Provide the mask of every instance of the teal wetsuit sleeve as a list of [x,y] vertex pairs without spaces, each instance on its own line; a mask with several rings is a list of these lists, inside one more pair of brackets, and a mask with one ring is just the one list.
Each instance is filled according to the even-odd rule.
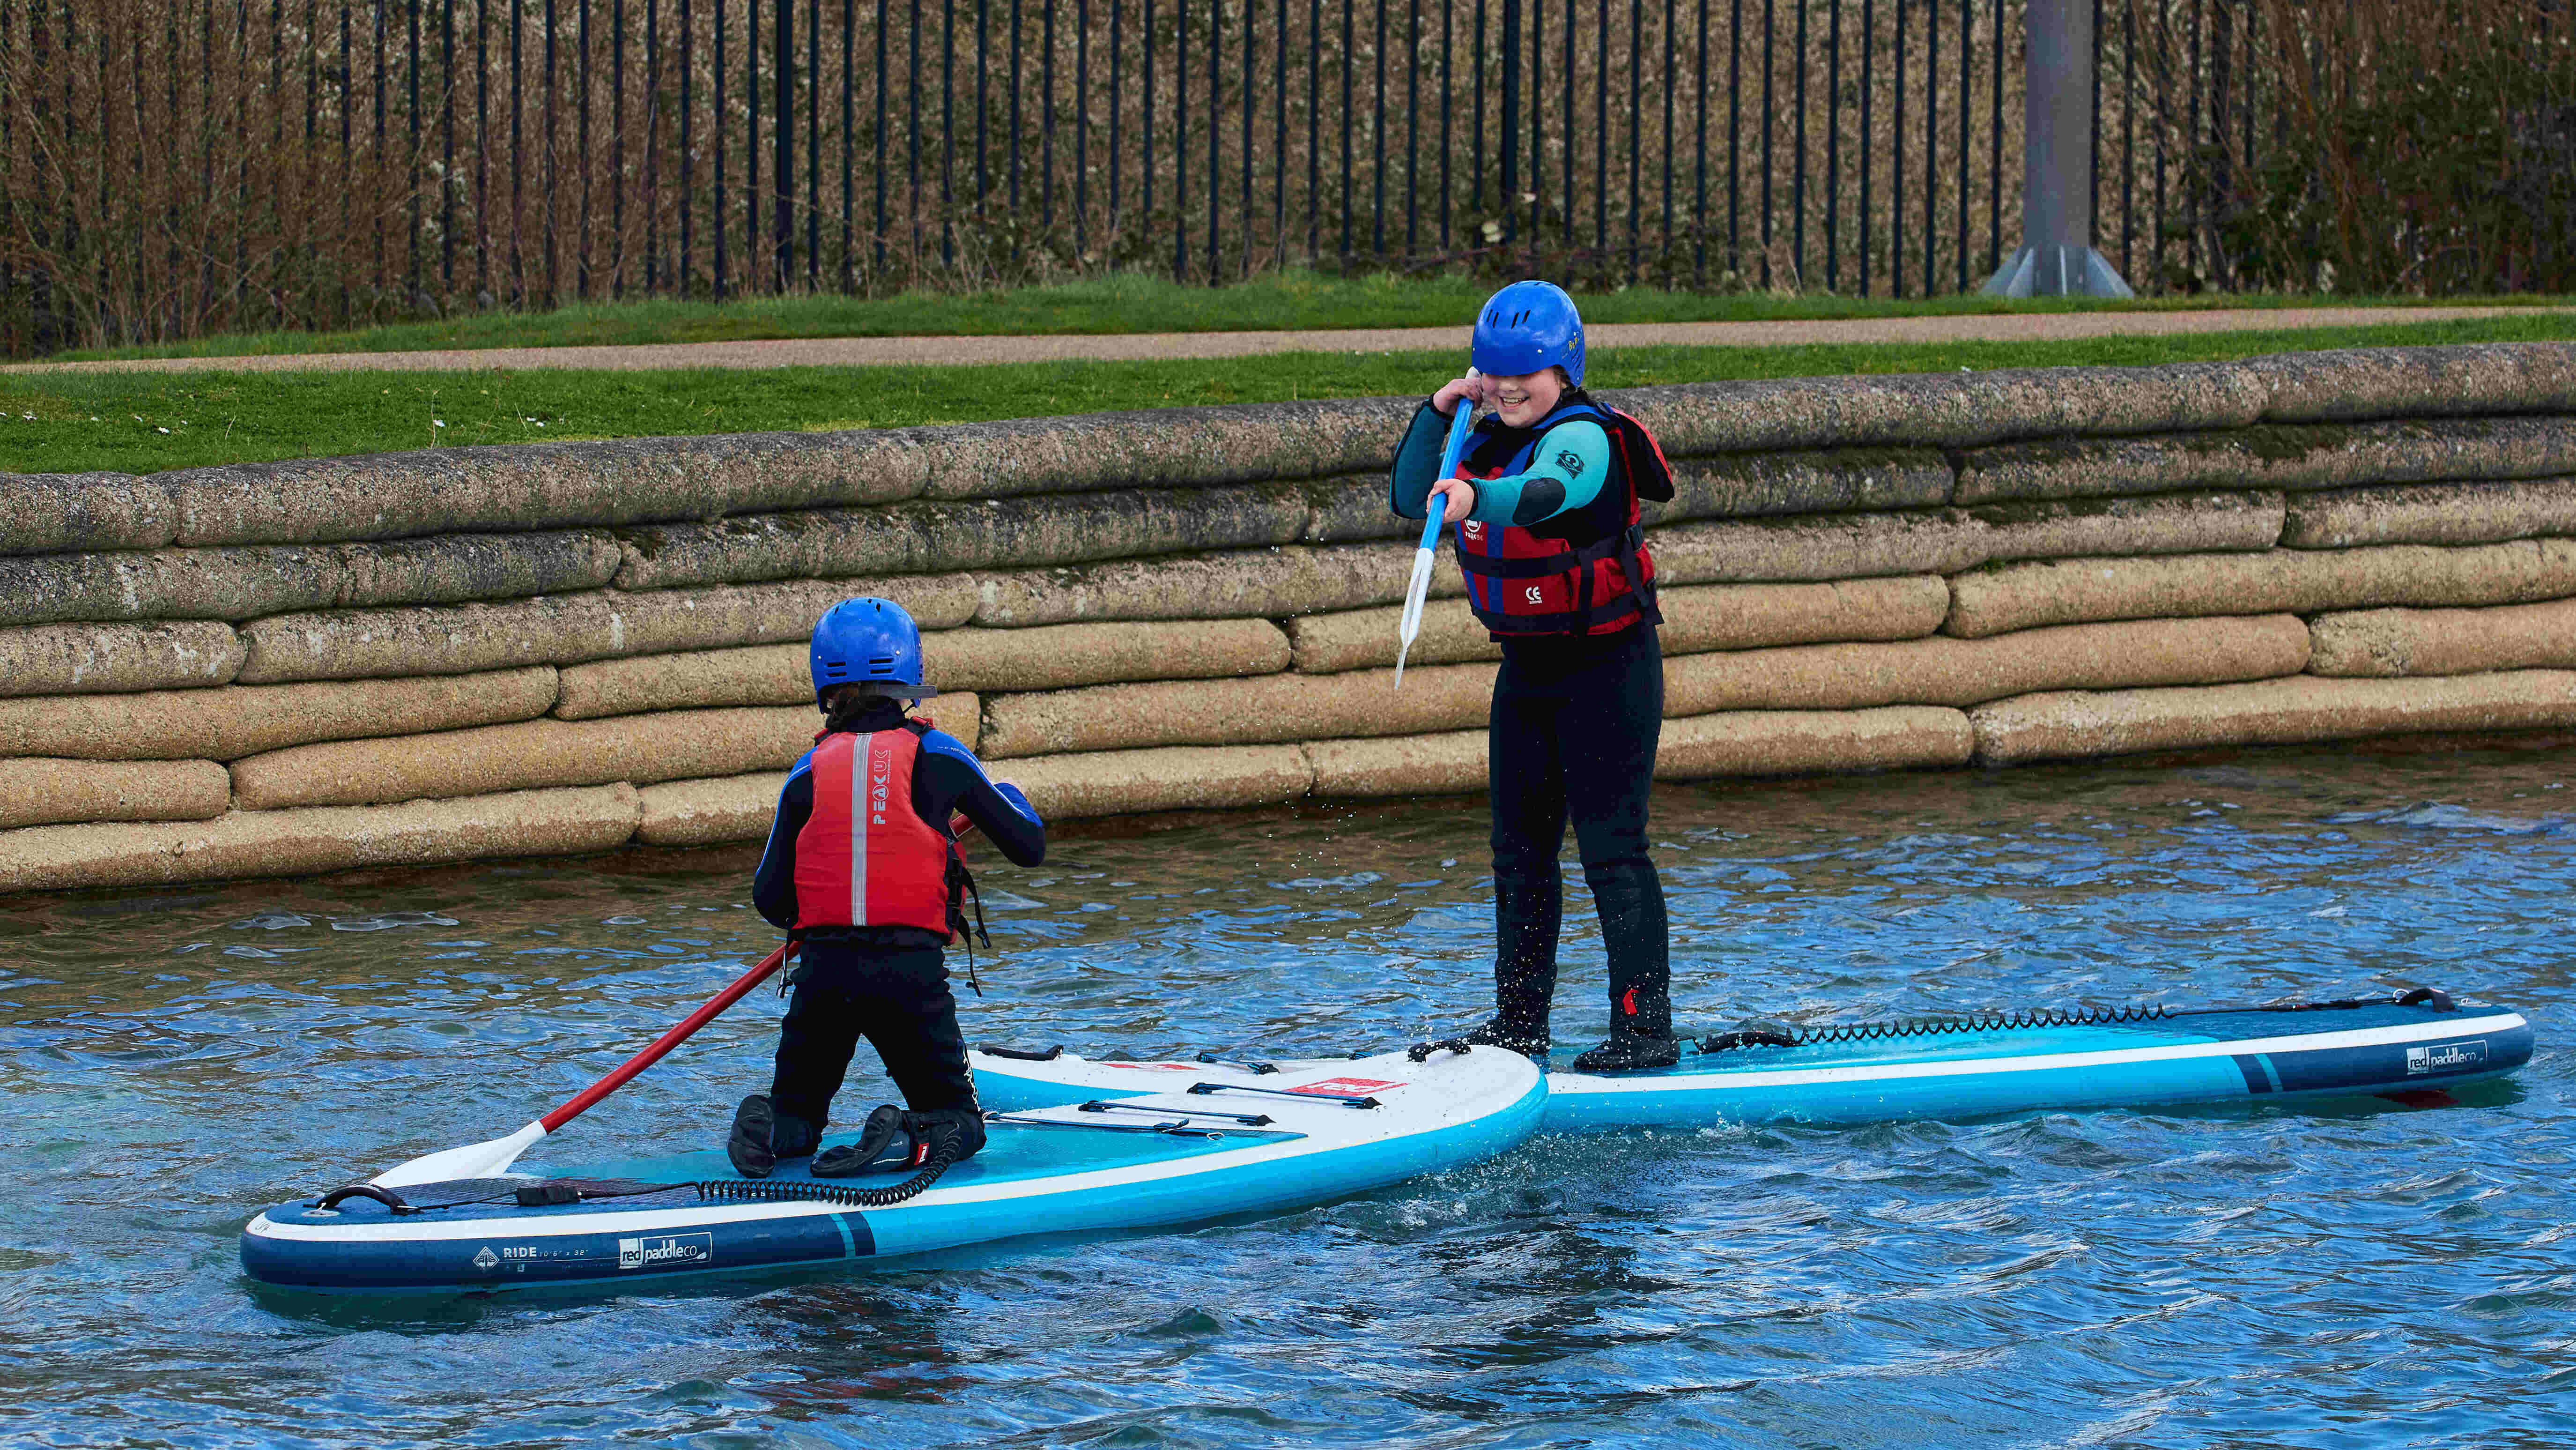
[[1481,522],[1526,527],[1589,504],[1599,495],[1609,472],[1611,452],[1606,429],[1586,419],[1562,423],[1544,433],[1529,472],[1477,481],[1477,501],[1469,516]]
[[1436,481],[1450,422],[1426,402],[1417,410],[1400,445],[1389,473],[1391,510],[1401,518],[1424,519],[1430,490]]

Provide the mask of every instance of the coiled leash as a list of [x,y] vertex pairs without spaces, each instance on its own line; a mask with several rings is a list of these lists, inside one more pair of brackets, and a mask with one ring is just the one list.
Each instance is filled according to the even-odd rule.
[[691,1185],[702,1200],[743,1200],[769,1202],[818,1201],[851,1206],[881,1208],[897,1205],[930,1189],[952,1164],[953,1159],[935,1152],[913,1176],[891,1187],[868,1189],[826,1183],[743,1179],[699,1181]]

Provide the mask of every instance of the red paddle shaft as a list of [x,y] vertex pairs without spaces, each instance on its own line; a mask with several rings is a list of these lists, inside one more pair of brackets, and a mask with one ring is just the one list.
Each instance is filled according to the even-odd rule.
[[547,1133],[552,1134],[646,1069],[777,971],[797,947],[793,942],[779,948],[647,1047],[588,1088],[539,1120]]

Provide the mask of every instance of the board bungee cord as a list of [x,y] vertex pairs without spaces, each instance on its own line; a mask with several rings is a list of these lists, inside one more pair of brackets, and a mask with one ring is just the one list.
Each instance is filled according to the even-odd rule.
[[1702,1054],[1754,1046],[1802,1046],[1890,1040],[1939,1035],[2139,1024],[2248,1013],[2348,1010],[2380,1005],[2425,1006],[2438,1013],[2457,1010],[2451,995],[2435,989],[2421,988],[2387,997],[2272,1004],[2232,1008],[2176,1009],[2161,1003],[2092,1008],[1973,1011],[1958,1017],[1925,1017],[1861,1023],[1746,1028],[1710,1035],[1700,1040]]

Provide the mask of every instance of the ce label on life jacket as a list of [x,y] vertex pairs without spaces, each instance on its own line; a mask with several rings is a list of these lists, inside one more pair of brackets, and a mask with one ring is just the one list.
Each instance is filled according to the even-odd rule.
[[1538,604],[1542,602],[1541,588],[1537,585],[1530,585],[1526,591],[1526,600],[1532,604]]

